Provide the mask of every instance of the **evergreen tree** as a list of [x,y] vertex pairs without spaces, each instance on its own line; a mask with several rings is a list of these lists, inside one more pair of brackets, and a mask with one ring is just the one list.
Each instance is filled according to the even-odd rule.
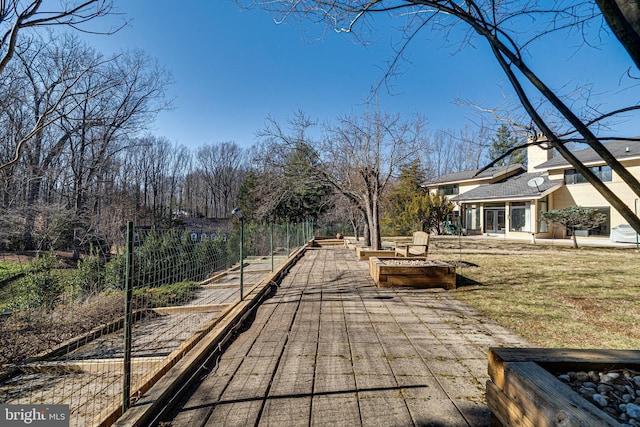
[[524,149],[515,150],[505,157],[501,159],[499,159],[508,151],[517,145],[518,141],[517,137],[511,135],[509,128],[503,123],[498,129],[489,149],[489,154],[491,161],[498,159],[494,164],[497,166],[502,166],[520,163],[524,164],[526,161],[526,153]]
[[328,186],[317,179],[320,163],[317,155],[311,147],[303,143],[299,143],[290,149],[282,169],[283,180],[280,184],[279,199],[274,209],[274,214],[279,218],[287,218],[298,222],[310,219],[316,220],[329,206],[328,201],[331,190]]
[[407,166],[401,167],[397,182],[393,189],[389,193],[387,197],[387,212],[382,221],[388,232],[404,235],[408,234],[415,229],[417,225],[414,217],[408,216],[407,208],[413,201],[417,197],[424,195],[426,191],[420,186],[425,180],[425,174],[418,158],[414,162]]
[[425,179],[425,173],[417,159],[412,164],[401,169],[397,184],[388,196],[388,210],[384,220],[385,224],[392,232],[407,235],[417,230],[442,234],[446,218],[453,210],[453,203],[444,195],[437,193],[431,194],[421,186]]
[[418,194],[407,204],[404,215],[410,221],[418,225],[416,228],[422,231],[437,233],[438,235],[443,234],[446,217],[453,212],[454,206],[452,202],[444,195],[440,193],[433,193],[423,192],[422,194]]
[[248,219],[253,219],[256,212],[261,203],[257,189],[259,188],[260,176],[254,171],[250,170],[247,173],[239,189],[238,203],[241,211]]

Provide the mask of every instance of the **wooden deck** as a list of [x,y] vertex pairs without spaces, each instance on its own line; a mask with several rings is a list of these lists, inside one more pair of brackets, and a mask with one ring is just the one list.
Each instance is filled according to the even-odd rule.
[[491,422],[485,398],[488,347],[532,346],[525,340],[482,316],[444,290],[421,290],[401,288],[377,288],[368,273],[368,261],[358,261],[352,251],[338,247],[323,247],[308,250],[284,279],[275,295],[259,307],[252,325],[233,342],[210,372],[183,399],[181,406],[173,412],[166,425],[177,426],[317,425],[346,426],[484,426]]

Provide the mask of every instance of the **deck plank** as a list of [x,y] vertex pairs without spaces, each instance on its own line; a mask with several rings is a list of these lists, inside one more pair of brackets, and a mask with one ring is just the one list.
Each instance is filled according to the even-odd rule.
[[308,251],[283,280],[274,296],[259,307],[252,325],[233,342],[221,358],[217,367],[195,387],[171,421],[173,427],[199,425],[260,425],[399,426],[430,425],[464,426],[489,425],[490,418],[484,394],[484,383],[488,377],[486,356],[488,348],[505,342],[527,344],[521,338],[502,328],[494,338],[495,325],[445,291],[376,288],[368,272],[368,264],[357,260],[352,251],[338,247],[325,247]]

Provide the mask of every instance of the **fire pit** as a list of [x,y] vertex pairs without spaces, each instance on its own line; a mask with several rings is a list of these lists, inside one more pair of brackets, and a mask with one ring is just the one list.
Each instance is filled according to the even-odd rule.
[[371,276],[379,287],[404,287],[427,288],[442,287],[446,289],[455,289],[456,285],[456,278],[455,267],[444,262],[424,257],[410,258],[400,258],[396,257],[384,258],[373,257],[369,259],[369,268]]

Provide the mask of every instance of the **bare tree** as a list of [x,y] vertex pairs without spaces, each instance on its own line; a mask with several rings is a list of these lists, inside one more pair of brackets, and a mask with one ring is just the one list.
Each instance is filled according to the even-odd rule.
[[[574,100],[564,99],[540,78],[524,59],[528,47],[553,33],[575,31],[581,34],[589,34],[588,27],[602,22],[602,14],[594,2],[557,1],[551,4],[535,1],[519,1],[391,0],[387,1],[375,0],[302,0],[294,2],[286,0],[253,0],[256,4],[280,14],[279,20],[296,16],[316,22],[321,21],[339,32],[352,32],[364,27],[375,26],[374,16],[384,14],[403,20],[404,40],[395,63],[399,62],[402,52],[418,33],[428,28],[440,32],[446,38],[455,25],[463,24],[468,29],[462,45],[470,44],[477,36],[488,44],[496,61],[505,74],[521,105],[534,124],[530,128],[530,136],[544,135],[537,140],[547,142],[561,154],[629,223],[636,231],[640,232],[640,220],[629,207],[572,154],[565,144],[578,139],[589,145],[635,193],[640,196],[640,183],[605,147],[593,129],[618,115],[640,110],[640,105],[630,105],[610,111],[599,111],[583,104],[574,104]],[[534,95],[546,101],[546,107],[555,115],[553,124],[540,113],[541,106],[532,99]],[[629,18],[638,14],[632,12],[623,16]],[[574,111],[580,105],[585,109]],[[603,9],[604,13],[610,16],[608,11]]]
[[640,68],[640,2],[637,0],[596,0],[608,24],[627,51],[635,63],[636,67]]
[[331,209],[326,212],[320,219],[326,223],[337,225],[341,227],[336,230],[339,232],[346,233],[350,231],[353,235],[356,241],[359,241],[365,230],[363,224],[367,221],[363,211],[350,200],[342,194],[334,193],[331,203]]
[[118,153],[124,148],[123,143],[130,137],[140,132],[156,113],[168,107],[164,97],[166,86],[171,83],[171,77],[158,63],[140,50],[121,53],[82,80],[78,93],[78,108],[73,109],[73,114],[66,114],[60,121],[64,133],[69,135],[70,162],[73,172],[73,204],[79,224],[75,229],[74,249],[88,238],[92,238],[94,229],[86,226],[91,222],[85,219],[92,204],[91,198],[96,185],[100,182],[104,167]]
[[[8,176],[18,171],[8,167],[18,163],[20,151],[24,154],[24,160],[20,167],[21,175],[26,178],[24,193],[26,197],[22,206],[25,220],[25,232],[23,239],[27,247],[32,246],[31,235],[39,206],[38,201],[44,177],[59,160],[70,138],[70,132],[60,132],[57,126],[41,126],[41,124],[71,113],[77,106],[76,97],[73,89],[83,77],[92,72],[100,65],[101,60],[93,50],[79,43],[76,38],[64,35],[53,37],[46,41],[39,37],[32,37],[23,43],[15,53],[17,59],[5,69],[5,75],[11,76],[10,83],[4,92],[5,98],[1,105],[0,115],[8,125],[4,130],[3,146],[0,161],[6,168],[0,167]],[[29,145],[23,143],[30,139]]]
[[151,135],[146,136],[136,139],[132,145],[127,151],[131,157],[135,159],[133,167],[136,172],[136,178],[137,187],[141,193],[141,204],[148,208],[148,214],[150,219],[151,225],[155,225],[160,219],[169,217],[168,212],[164,210],[165,196],[165,183],[169,176],[171,144],[166,138],[158,137]]
[[288,121],[288,129],[283,128],[273,117],[268,117],[264,129],[257,133],[261,143],[252,148],[252,161],[258,180],[257,185],[251,190],[253,199],[259,201],[259,206],[254,214],[261,219],[273,215],[285,220],[299,222],[317,218],[327,208],[327,197],[330,190],[322,176],[320,155],[317,150],[319,144],[314,135],[318,123],[301,111],[297,111]]
[[473,131],[467,126],[458,131],[458,140],[459,154],[457,158],[458,171],[478,169],[485,161],[487,154],[488,145],[489,145],[486,127],[482,126],[477,130]]
[[[32,0],[28,1],[14,0],[0,1],[0,76],[3,76],[7,67],[11,62],[24,41],[20,37],[23,31],[36,29],[40,27],[64,26],[82,31],[85,23],[113,13],[112,0],[86,0],[78,1]],[[29,132],[22,133],[15,146],[15,155],[10,162],[0,163],[0,170],[6,169],[16,163],[21,154],[23,147],[29,140],[55,121],[58,107],[56,102],[50,101],[43,109]],[[106,34],[115,32],[120,28],[112,28],[101,32]],[[62,85],[68,85],[69,81],[63,81]]]
[[461,171],[478,169],[487,159],[486,153],[488,144],[483,126],[479,131],[473,131],[466,125],[462,130],[439,130],[435,132],[428,146],[427,156],[425,163],[427,178],[433,178],[447,174]]
[[[424,118],[418,116],[410,121],[403,120],[399,115],[383,114],[376,109],[359,115],[348,115],[337,119],[334,124],[327,123],[323,139],[312,138],[314,122],[300,111],[289,121],[291,130],[287,132],[272,118],[259,136],[270,142],[268,150],[270,159],[282,159],[277,162],[278,168],[271,167],[275,172],[270,186],[271,202],[274,207],[288,196],[289,192],[298,190],[303,186],[321,185],[331,188],[349,201],[350,210],[361,213],[365,220],[364,235],[366,245],[381,248],[380,222],[379,217],[383,193],[400,166],[410,163],[415,157],[425,153],[427,141]],[[295,176],[294,181],[286,170],[287,165],[305,172]]]
[[184,186],[182,190],[183,207],[192,215],[196,217],[208,217],[208,210],[211,205],[210,200],[210,189],[203,176],[203,172],[195,167],[194,166],[186,176]]
[[173,216],[174,210],[182,208],[181,192],[180,189],[184,184],[187,175],[191,169],[191,164],[192,156],[190,151],[183,145],[174,144],[170,150],[169,159],[169,174],[167,178],[168,182],[168,193],[166,194],[169,211]]
[[218,144],[205,146],[198,148],[196,158],[202,170],[202,176],[209,187],[214,198],[214,216],[220,218],[228,216],[233,208],[232,204],[237,200],[240,186],[244,176],[244,151],[234,142],[223,142]]
[[5,70],[8,84],[0,84],[0,122],[7,125],[0,130],[0,171],[8,180],[3,191],[3,208],[11,203],[24,214],[23,241],[27,248],[35,246],[32,238],[37,215],[47,212],[45,204],[66,204],[74,213],[75,246],[79,247],[83,242],[97,237],[99,228],[96,214],[102,211],[103,191],[108,188],[113,168],[117,163],[116,155],[123,149],[130,136],[140,132],[159,110],[167,107],[164,98],[164,88],[171,82],[168,74],[142,52],[126,52],[106,59],[70,34],[51,34],[49,40],[34,36],[23,42],[15,52],[15,59]]
[[[0,45],[0,74],[2,74],[5,68],[12,58],[19,43],[19,36],[22,31],[39,27],[65,26],[80,30],[84,24],[96,18],[102,17],[112,13],[112,2],[107,0],[55,1],[33,0],[29,1],[15,0],[7,0],[0,3],[0,30],[1,34]],[[106,32],[112,32],[118,29],[111,29]]]

